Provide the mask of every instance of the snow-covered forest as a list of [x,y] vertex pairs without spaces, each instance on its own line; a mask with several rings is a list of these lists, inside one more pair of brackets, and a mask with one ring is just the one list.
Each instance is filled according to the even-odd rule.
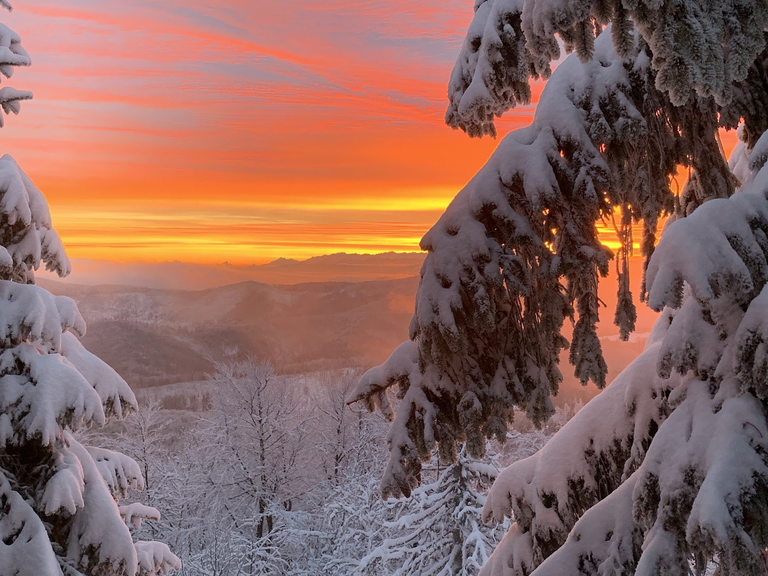
[[205,403],[200,411],[163,408],[163,399],[151,389],[140,391],[140,409],[117,425],[86,434],[89,442],[121,450],[133,458],[142,470],[144,491],[131,494],[132,499],[160,510],[161,520],[144,522],[136,537],[165,541],[181,559],[184,575],[293,575],[476,574],[504,533],[505,526],[485,526],[479,518],[489,485],[504,465],[534,453],[580,406],[563,406],[545,428],[537,429],[522,416],[505,444],[491,443],[487,457],[476,461],[463,456],[456,464],[446,465],[436,457],[424,468],[423,485],[408,499],[381,499],[379,485],[386,454],[383,440],[386,423],[379,416],[346,406],[346,399],[361,373],[347,370],[276,377],[270,365],[247,360],[220,362],[211,380],[196,390]]

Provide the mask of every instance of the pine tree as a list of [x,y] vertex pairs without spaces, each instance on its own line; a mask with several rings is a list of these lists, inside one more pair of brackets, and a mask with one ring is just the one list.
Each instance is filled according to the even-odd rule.
[[439,576],[472,576],[477,574],[504,532],[500,527],[486,527],[481,522],[480,513],[486,498],[484,492],[498,472],[490,457],[486,462],[473,461],[462,450],[457,462],[445,468],[434,482],[420,486],[408,499],[387,501],[393,520],[384,523],[384,541],[361,560],[355,573],[375,575],[385,573],[402,575]]
[[[141,489],[141,471],[134,461],[120,453],[82,445],[74,434],[91,425],[103,425],[108,417],[121,417],[137,405],[129,386],[108,366],[84,349],[77,338],[85,334],[85,324],[73,300],[55,296],[34,285],[35,271],[42,265],[64,277],[71,267],[53,227],[45,198],[9,155],[0,158],[0,318],[0,452],[0,573],[21,576],[153,575],[180,568],[179,561],[163,543],[133,541],[127,524],[137,527],[143,518],[157,519],[157,511],[142,505],[117,506],[129,489]],[[0,24],[0,73],[9,78],[15,67],[31,64],[17,34]],[[19,101],[29,99],[32,94],[6,87],[0,89],[0,104],[6,114],[19,112]],[[3,8],[12,9],[7,0],[0,0]]]
[[[420,482],[421,464],[436,447],[444,460],[455,461],[461,443],[472,457],[482,457],[486,437],[504,438],[517,406],[540,424],[553,412],[551,398],[560,384],[559,352],[566,347],[577,378],[605,387],[606,367],[595,329],[599,318],[598,282],[616,255],[619,296],[614,318],[624,339],[634,328],[635,311],[627,262],[632,250],[631,224],[643,222],[641,246],[646,268],[640,299],[662,314],[643,354],[536,454],[507,468],[495,483],[485,507],[486,517],[512,517],[515,521],[483,573],[497,575],[637,574],[642,576],[700,574],[715,560],[722,575],[766,574],[768,471],[766,302],[763,292],[768,276],[768,169],[763,168],[768,156],[768,78],[765,71],[768,4],[762,1],[634,0],[479,0],[449,87],[448,124],[476,136],[496,133],[492,121],[511,106],[530,101],[529,77],[548,78],[531,126],[510,133],[421,242],[426,254],[409,340],[383,365],[365,373],[350,401],[361,400],[393,419],[388,437],[390,456],[381,488],[386,495],[408,494]],[[616,219],[623,247],[615,256],[598,241],[596,222]],[[740,124],[743,141],[728,166],[716,130]],[[681,194],[674,194],[670,183],[679,165],[691,173]],[[551,72],[549,63],[561,55],[556,33],[574,53]],[[575,322],[570,343],[561,334],[567,319]],[[658,243],[657,223],[668,215],[669,222]]]

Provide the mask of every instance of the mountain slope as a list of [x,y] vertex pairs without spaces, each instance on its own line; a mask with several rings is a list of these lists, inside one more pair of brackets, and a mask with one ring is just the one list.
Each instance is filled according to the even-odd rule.
[[286,372],[345,366],[368,366],[383,361],[390,350],[406,339],[418,278],[355,283],[316,283],[287,286],[272,286],[251,282],[198,291],[162,290],[124,286],[88,286],[40,280],[41,284],[54,293],[73,297],[89,326],[83,341],[86,347],[109,363],[135,387],[140,387],[200,379],[212,371],[212,362],[235,353],[249,353],[259,358],[272,360],[279,371]]
[[[279,372],[308,372],[327,368],[358,367],[367,368],[382,362],[407,337],[418,277],[400,279],[349,283],[341,282],[323,282],[275,286],[250,281],[202,290],[171,290],[109,285],[83,285],[45,280],[38,281],[53,293],[67,295],[76,300],[89,328],[83,342],[87,348],[108,362],[135,388],[201,380],[213,371],[213,361],[249,353],[258,359],[272,360]],[[606,304],[598,331],[609,368],[609,379],[630,363],[641,352],[656,315],[640,305],[637,331],[626,344],[617,340],[617,330],[610,321],[617,296],[612,292],[615,283],[610,279],[601,285],[601,298]],[[563,356],[561,367],[566,379],[560,393],[563,400],[585,399],[595,393],[594,387],[583,389],[572,375],[573,371]],[[641,276],[640,263],[633,261],[633,277],[638,283]],[[341,263],[353,261],[346,255],[324,257]],[[279,261],[274,266],[296,269],[293,261]]]

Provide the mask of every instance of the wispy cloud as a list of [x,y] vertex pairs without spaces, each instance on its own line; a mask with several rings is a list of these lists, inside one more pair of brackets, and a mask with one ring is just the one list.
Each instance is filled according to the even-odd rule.
[[[9,22],[21,35],[35,65],[14,77],[14,85],[34,90],[36,99],[3,132],[5,150],[13,153],[48,196],[65,241],[78,255],[100,257],[106,247],[121,246],[121,258],[160,260],[174,257],[172,245],[184,245],[184,259],[207,262],[230,249],[257,262],[280,256],[317,255],[331,248],[416,249],[419,238],[454,193],[472,176],[497,144],[491,140],[472,140],[445,127],[442,122],[447,78],[473,10],[468,0],[351,0],[231,1],[189,0],[19,0]],[[222,233],[211,200],[228,204],[230,213],[247,213],[250,206],[278,206],[301,213],[302,228],[291,227],[268,210],[262,210],[263,223]],[[506,129],[530,122],[531,108],[513,112],[504,123]],[[162,238],[147,231],[142,217],[165,217]],[[185,215],[191,226],[168,218],[168,206]],[[126,221],[126,214],[143,215],[132,228]],[[388,210],[370,210],[377,200]],[[432,212],[425,217],[424,196]],[[234,232],[253,235],[237,239]]]

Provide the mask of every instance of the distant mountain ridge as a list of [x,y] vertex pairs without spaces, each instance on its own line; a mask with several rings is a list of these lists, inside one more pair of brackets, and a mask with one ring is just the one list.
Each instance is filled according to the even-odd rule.
[[[346,367],[370,367],[384,361],[397,346],[408,338],[408,327],[413,311],[418,277],[412,275],[408,278],[359,282],[312,282],[271,285],[250,280],[201,290],[152,288],[121,285],[87,285],[39,279],[39,283],[54,294],[67,295],[76,301],[88,325],[84,345],[113,366],[135,388],[203,380],[213,371],[213,361],[249,353],[260,359],[271,359],[280,373],[295,373]],[[616,374],[638,355],[657,316],[640,304],[636,333],[626,343],[618,341],[617,330],[610,322],[616,302],[614,271],[601,285],[601,297],[606,304],[600,313],[603,319],[598,328],[611,376]],[[360,261],[386,262],[386,258],[350,258],[348,254],[316,258],[312,263],[281,260],[270,263],[264,267],[310,270],[312,266],[335,259],[361,269]],[[581,389],[573,375],[573,369],[564,358],[560,365],[565,377],[563,392],[574,397],[592,396],[594,389]],[[409,270],[415,263],[396,255],[391,258],[397,270]],[[642,263],[632,261],[633,279],[639,283]]]
[[248,353],[258,358],[271,360],[280,372],[299,372],[340,367],[369,366],[382,362],[394,348],[407,338],[418,278],[353,283],[325,282],[275,286],[249,281],[203,290],[168,290],[119,285],[89,286],[41,279],[39,283],[54,294],[69,296],[75,300],[89,328],[83,342],[88,349],[109,363],[135,388],[203,379],[213,371],[213,361]]
[[[356,254],[340,253],[314,257],[304,260],[280,258],[262,265],[238,266],[227,263],[216,265],[195,264],[178,262],[150,263],[129,263],[98,260],[73,259],[73,274],[63,282],[87,285],[105,285],[110,284],[172,290],[198,290],[219,287],[245,281],[253,281],[273,285],[289,285],[313,282],[356,282],[397,279],[418,276],[426,253],[399,253],[390,252],[378,254]],[[41,278],[56,279],[49,274],[40,273]]]

